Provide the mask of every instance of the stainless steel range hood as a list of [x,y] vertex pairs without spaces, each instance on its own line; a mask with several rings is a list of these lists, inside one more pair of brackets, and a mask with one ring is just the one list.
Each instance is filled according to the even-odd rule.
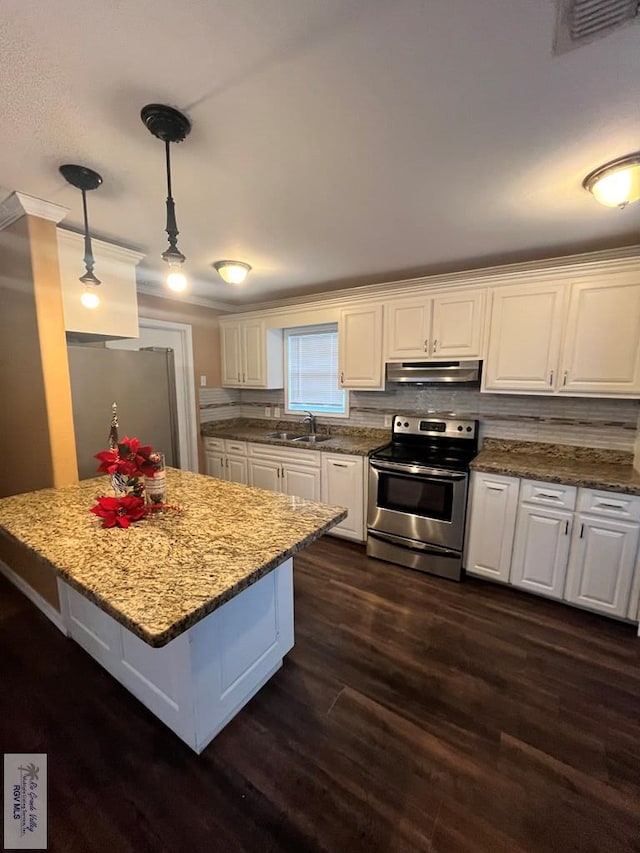
[[480,386],[481,361],[419,362],[386,363],[386,382],[406,384],[425,385],[448,384],[458,384],[475,387]]

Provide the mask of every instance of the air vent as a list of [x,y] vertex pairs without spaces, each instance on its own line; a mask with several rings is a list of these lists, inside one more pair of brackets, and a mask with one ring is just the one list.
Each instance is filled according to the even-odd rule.
[[554,53],[560,54],[604,36],[613,30],[632,22],[640,22],[640,0],[558,0],[558,11]]

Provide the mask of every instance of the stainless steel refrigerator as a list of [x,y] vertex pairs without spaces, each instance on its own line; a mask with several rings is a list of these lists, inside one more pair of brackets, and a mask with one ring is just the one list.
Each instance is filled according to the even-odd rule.
[[136,437],[144,444],[151,444],[156,451],[164,452],[167,466],[180,467],[173,350],[154,348],[131,351],[79,345],[67,345],[70,372],[77,457],[80,480],[97,476],[98,461],[94,457],[97,452],[108,448],[112,403],[116,402],[119,422],[119,437]]

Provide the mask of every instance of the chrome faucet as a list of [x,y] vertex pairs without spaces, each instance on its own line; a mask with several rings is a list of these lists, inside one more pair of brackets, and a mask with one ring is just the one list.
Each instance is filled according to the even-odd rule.
[[309,411],[305,411],[305,417],[303,417],[301,423],[309,423],[309,434],[314,434],[316,431],[316,418],[314,414]]

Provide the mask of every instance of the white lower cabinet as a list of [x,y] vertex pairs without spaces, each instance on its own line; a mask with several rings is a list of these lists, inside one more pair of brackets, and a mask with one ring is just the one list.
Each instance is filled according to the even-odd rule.
[[334,535],[358,541],[364,541],[365,536],[364,523],[365,514],[364,509],[364,472],[363,457],[338,454],[322,453],[322,501],[335,506],[345,506],[348,510],[348,517],[329,532]]
[[614,521],[581,514],[577,514],[567,577],[566,599],[576,604],[611,615],[625,617],[627,613],[635,566],[640,530],[639,524],[620,521]]
[[612,616],[638,621],[638,600],[640,596],[640,496],[562,485],[472,471],[466,558],[465,566],[468,573],[510,583],[514,586]]
[[267,445],[248,443],[248,481],[251,486],[263,488],[314,501],[321,501],[321,484],[320,455],[318,451],[305,449],[295,450]]
[[471,574],[490,578],[497,581],[508,582],[509,578],[520,482],[518,478],[472,471],[470,501],[471,510],[467,541],[466,571]]
[[205,450],[206,474],[210,476],[238,483],[249,484],[246,454],[246,442],[238,442],[233,440],[213,438],[205,438],[204,442]]
[[554,598],[562,599],[563,595],[571,539],[570,537],[573,513],[569,511],[550,509],[521,504],[518,514],[510,579],[513,585]]

